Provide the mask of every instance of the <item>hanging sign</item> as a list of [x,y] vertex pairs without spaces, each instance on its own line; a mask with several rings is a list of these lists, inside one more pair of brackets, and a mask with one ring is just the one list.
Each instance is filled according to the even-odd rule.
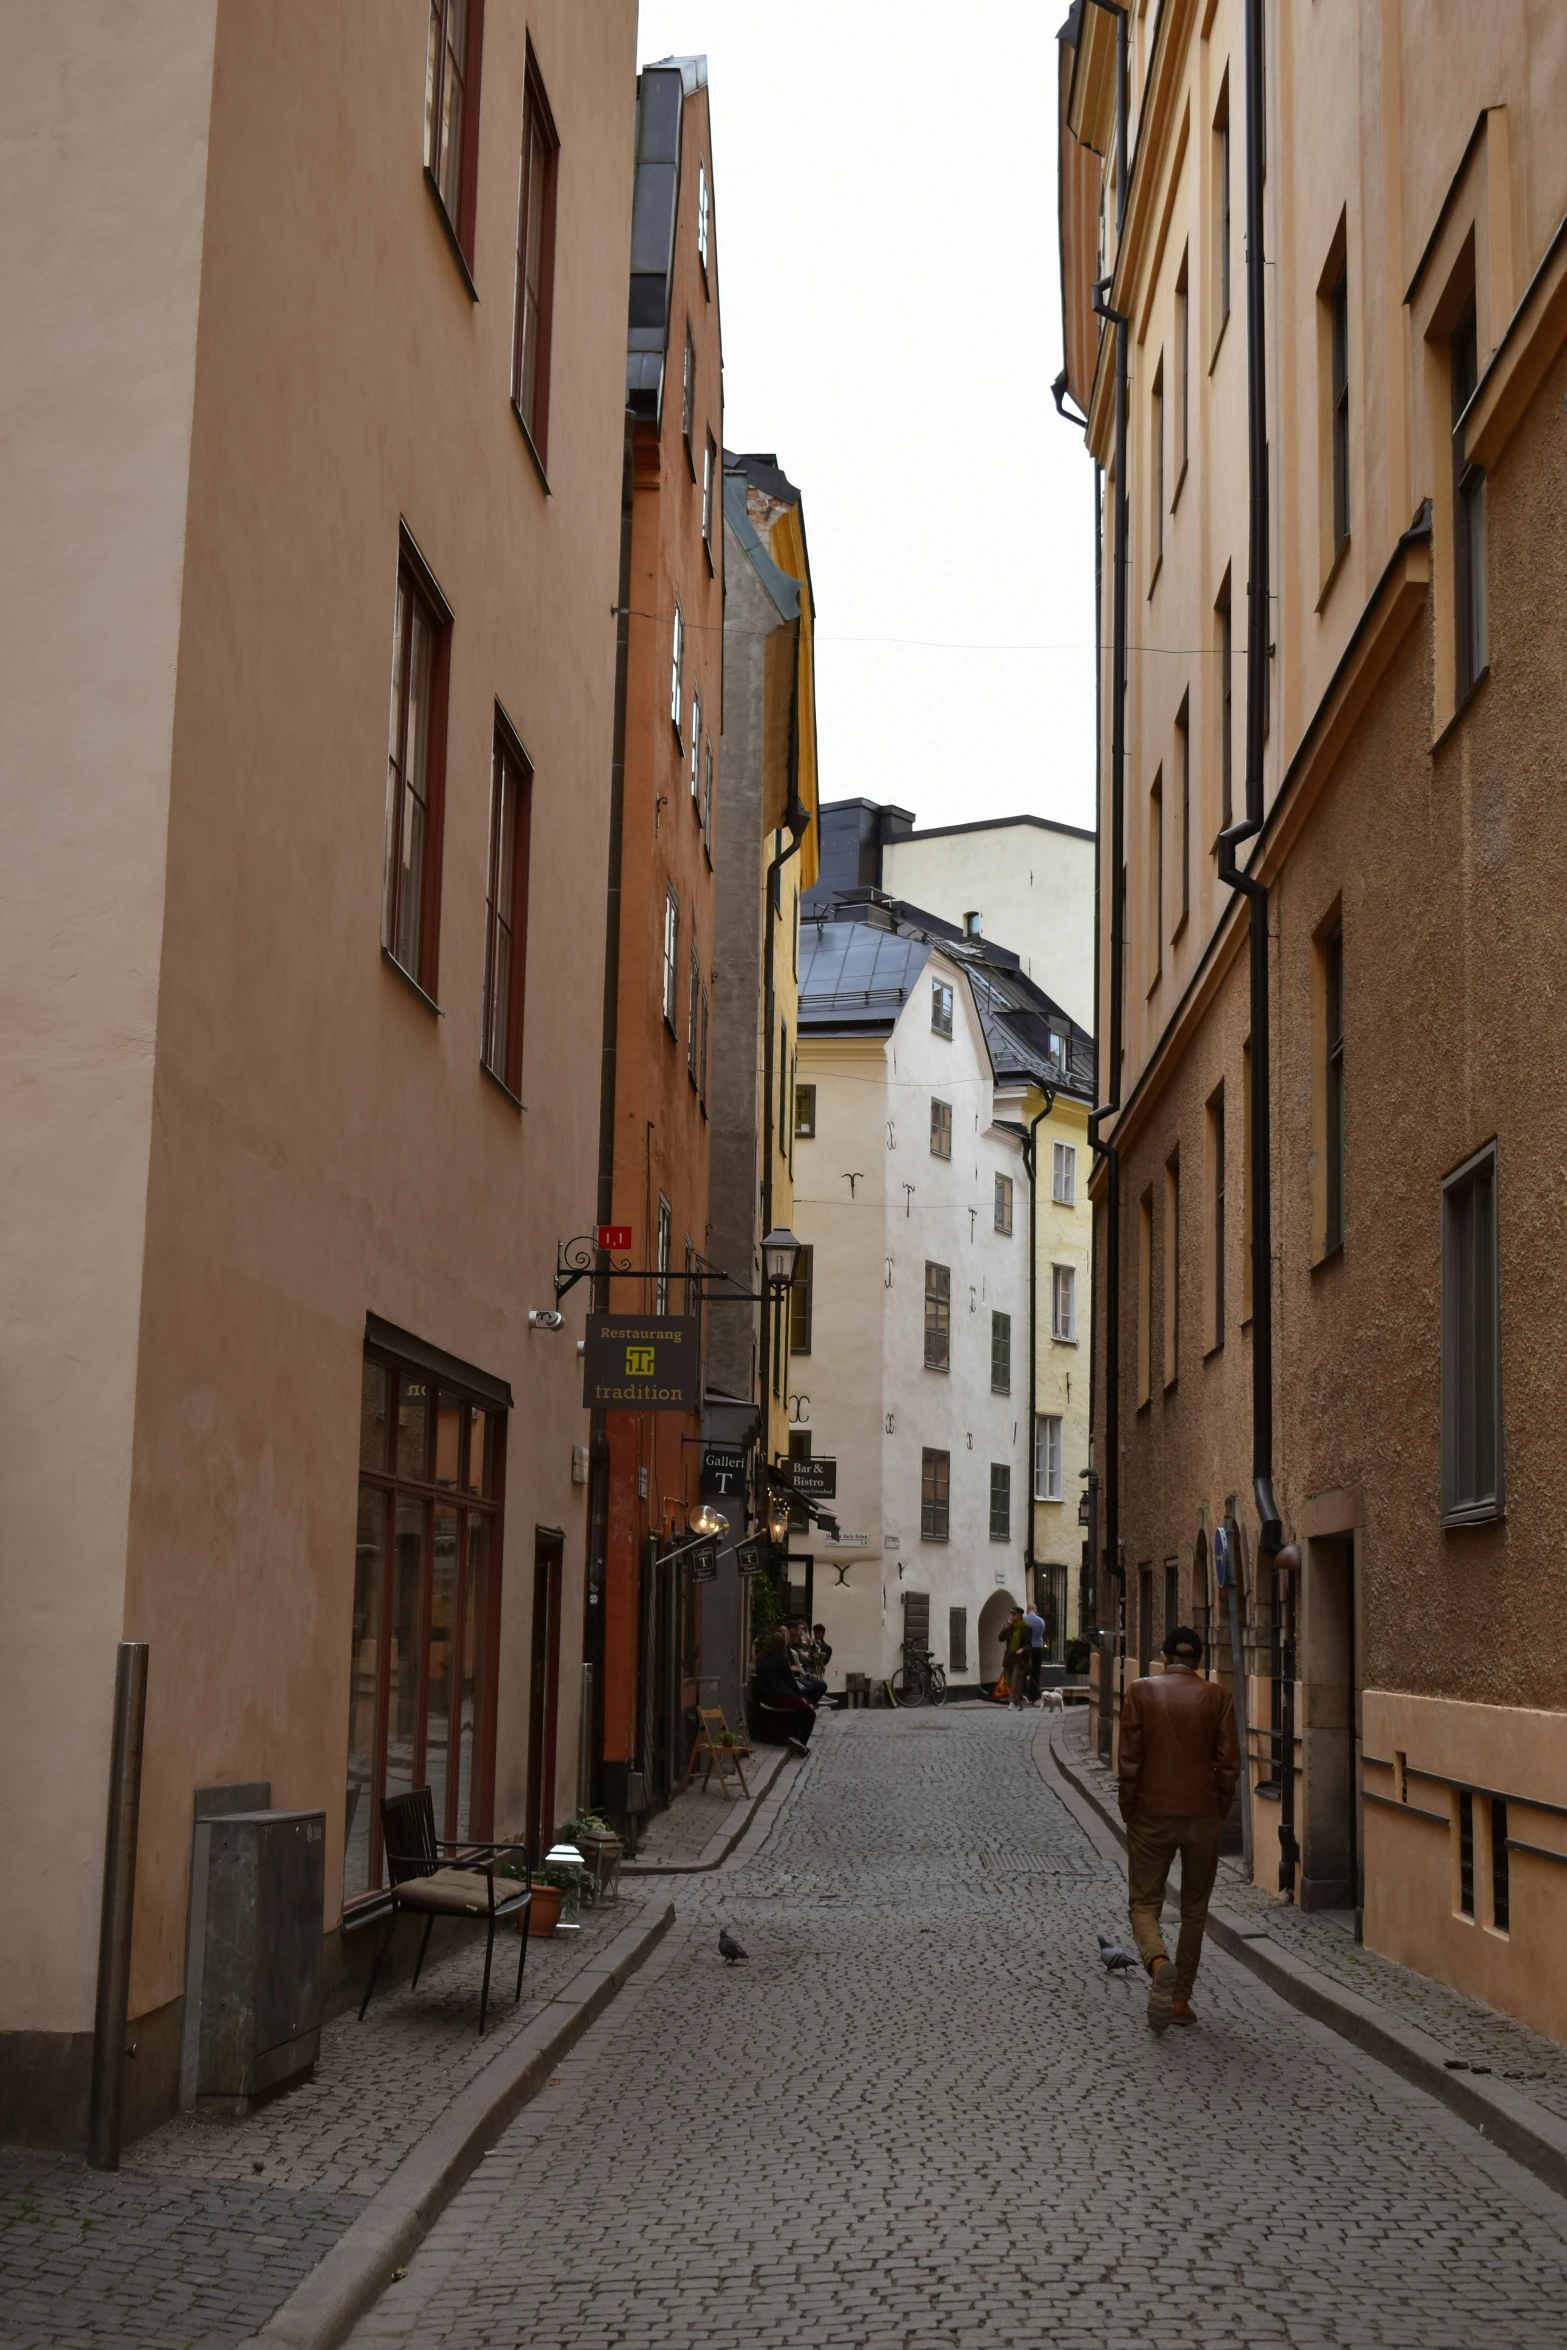
[[789,1480],[795,1495],[812,1500],[836,1499],[836,1458],[831,1456],[816,1456],[801,1458],[780,1455],[777,1459],[777,1467]]
[[653,1318],[594,1314],[587,1317],[584,1351],[584,1405],[589,1409],[693,1409],[698,1401],[699,1375],[696,1317]]
[[753,1576],[761,1570],[762,1562],[761,1545],[756,1542],[748,1541],[738,1545],[735,1554],[739,1573],[746,1577]]
[[747,1447],[721,1444],[705,1444],[702,1451],[700,1473],[700,1493],[702,1497],[719,1499],[738,1497],[744,1490],[747,1457]]
[[691,1578],[694,1583],[704,1583],[716,1580],[718,1571],[718,1546],[714,1542],[693,1553],[690,1563]]

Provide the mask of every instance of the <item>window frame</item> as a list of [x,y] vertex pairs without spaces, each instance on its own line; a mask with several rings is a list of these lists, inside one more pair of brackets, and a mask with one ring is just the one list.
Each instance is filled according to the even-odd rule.
[[1463,416],[1478,383],[1477,315],[1473,301],[1449,340],[1452,429],[1454,676],[1455,709],[1461,707],[1488,670],[1486,575],[1485,471],[1465,461]]
[[672,1036],[678,1037],[678,1018],[680,907],[679,898],[672,881],[666,880],[666,895],[664,931],[663,1012],[665,1022]]
[[953,1104],[933,1095],[930,1098],[930,1155],[949,1163],[952,1158],[953,1120]]
[[951,1451],[922,1446],[921,1457],[921,1541],[946,1543],[950,1538],[950,1485]]
[[709,273],[710,221],[710,193],[705,155],[698,156],[697,220],[697,247],[705,287],[711,299]]
[[1006,1395],[1012,1392],[1011,1374],[1012,1354],[1011,1334],[1012,1318],[1011,1314],[992,1308],[990,1391],[994,1394]]
[[1150,417],[1150,494],[1149,517],[1151,532],[1149,594],[1153,593],[1162,565],[1164,545],[1165,483],[1165,432],[1166,410],[1164,375],[1164,352],[1161,347],[1155,366],[1151,390]]
[[712,819],[714,794],[715,764],[711,731],[706,736],[702,800],[700,813],[704,853],[710,867],[712,863]]
[[1225,1090],[1222,1083],[1211,1094],[1205,1108],[1205,1161],[1207,1278],[1205,1308],[1205,1355],[1215,1354],[1224,1348],[1227,1309],[1226,1290],[1226,1244],[1225,1205],[1227,1144]]
[[671,1278],[673,1216],[670,1200],[660,1192],[658,1198],[655,1255],[655,1317],[666,1318],[669,1313]]
[[[1064,1415],[1057,1413],[1037,1413],[1033,1453],[1034,1481],[1034,1501],[1044,1504],[1058,1504],[1064,1500]],[[1043,1477],[1041,1477],[1041,1445],[1043,1441]]]
[[814,1246],[803,1242],[799,1248],[789,1290],[788,1353],[809,1356],[812,1350],[814,1291]]
[[989,1540],[1011,1543],[1011,1465],[1004,1462],[990,1462],[989,1467]]
[[931,1260],[925,1260],[923,1339],[923,1369],[948,1375],[951,1368],[951,1268]]
[[691,712],[689,771],[690,796],[693,808],[700,820],[702,760],[702,705],[700,684],[693,685]]
[[[1053,1343],[1075,1345],[1077,1341],[1076,1294],[1076,1266],[1056,1261],[1052,1263],[1051,1335]],[[1062,1312],[1063,1298],[1066,1310]]]
[[1218,717],[1220,736],[1221,830],[1228,829],[1234,821],[1233,607],[1231,566],[1226,566],[1215,608],[1219,626],[1219,677]]
[[687,1064],[689,1081],[694,1090],[698,1083],[700,1012],[702,989],[701,961],[697,946],[694,940],[689,951]]
[[683,360],[681,433],[693,481],[696,477],[694,445],[695,432],[696,362],[695,346],[689,318],[686,320]]
[[[381,943],[386,958],[433,1006],[437,1005],[450,659],[453,614],[405,524],[400,531],[395,594],[391,725],[389,731]],[[422,618],[432,643],[425,690],[424,794],[410,783],[408,731],[412,693],[413,631],[405,616]],[[414,960],[404,959],[404,845],[410,792],[423,815]]]
[[940,979],[933,979],[931,985],[931,1033],[951,1040],[954,1033],[954,991],[951,983]]
[[713,434],[708,430],[704,434],[701,534],[710,569],[714,563],[713,551],[714,491],[717,475],[716,460],[717,452]]
[[1056,1138],[1053,1142],[1052,1171],[1052,1204],[1076,1207],[1076,1177],[1077,1145]]
[[[796,1081],[795,1098],[794,1134],[797,1139],[816,1139],[816,1115],[817,1087],[815,1081],[802,1084]],[[807,1096],[809,1101],[809,1109],[802,1115],[802,1107]]]
[[1343,924],[1341,918],[1322,939],[1324,1028],[1323,1033],[1325,1182],[1323,1255],[1331,1255],[1344,1246],[1346,1199],[1344,1014]]
[[677,741],[681,740],[681,727],[684,710],[683,662],[684,656],[684,619],[678,592],[674,597],[672,625],[672,657],[670,714]]
[[997,1170],[994,1176],[994,1229],[998,1234],[1010,1237],[1014,1231],[1014,1179]]
[[1175,720],[1181,795],[1181,883],[1178,915],[1170,935],[1172,944],[1182,935],[1190,915],[1191,840],[1191,771],[1190,698],[1189,689],[1182,697]]
[[[437,205],[472,298],[477,300],[473,271],[485,0],[428,0],[424,150],[424,177]],[[457,136],[450,146],[436,135],[443,112],[453,48],[449,35],[453,8],[463,5],[462,63],[459,70],[460,110]],[[449,165],[456,181],[449,195],[445,182]]]
[[[520,1104],[524,1029],[531,810],[534,769],[498,704],[494,716],[490,834],[487,869],[484,981],[481,1014],[481,1066]],[[501,875],[505,786],[509,771],[514,777],[514,812],[511,827],[511,874]],[[507,937],[508,959],[497,1051],[496,970],[499,936],[504,931]]]
[[[530,39],[526,51],[522,140],[520,162],[511,398],[513,411],[542,470],[547,466],[558,173],[560,142]],[[537,282],[529,287],[528,260],[536,209],[538,225]],[[529,318],[535,323],[531,399],[525,399]],[[541,170],[537,189],[532,179],[533,137],[536,132],[541,153]]]
[[[1500,1522],[1506,1511],[1504,1440],[1498,1144],[1494,1137],[1443,1179],[1441,1246],[1441,1523],[1446,1529]],[[1466,1440],[1461,1420],[1466,1408],[1474,1421],[1472,1442],[1477,1454],[1482,1440],[1490,1447],[1490,1476],[1486,1483],[1478,1457],[1470,1490],[1462,1490],[1460,1454]],[[1483,1189],[1484,1196],[1472,1225],[1478,1237],[1468,1268],[1460,1260],[1464,1236],[1457,1226],[1462,1203]],[[1475,1351],[1472,1366],[1460,1360],[1465,1346],[1461,1285],[1471,1286],[1469,1346]]]
[[1348,544],[1351,527],[1349,462],[1348,277],[1347,257],[1327,297],[1329,312],[1329,385],[1330,407],[1332,558],[1336,563]]
[[1212,343],[1215,356],[1232,307],[1232,153],[1229,72],[1226,64],[1213,123],[1216,144],[1215,167],[1215,216],[1216,260],[1215,276],[1218,310]]

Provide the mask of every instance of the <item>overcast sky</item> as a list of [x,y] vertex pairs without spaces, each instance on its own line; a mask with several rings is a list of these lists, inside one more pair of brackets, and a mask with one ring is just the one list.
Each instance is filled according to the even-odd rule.
[[1049,387],[1061,363],[1055,224],[1055,38],[1066,0],[972,0],[967,10],[904,0],[641,0],[640,58],[706,52],[713,123],[714,206],[725,363],[725,443],[772,452],[802,492],[818,611],[819,754],[823,798],[864,796],[908,805],[924,825],[1028,810],[1088,826],[1093,820],[1092,470],[1080,436],[1057,417]]

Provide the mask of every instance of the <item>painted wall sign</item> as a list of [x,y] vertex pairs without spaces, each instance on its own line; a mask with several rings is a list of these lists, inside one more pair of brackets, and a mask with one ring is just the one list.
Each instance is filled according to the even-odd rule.
[[699,1397],[697,1322],[695,1317],[660,1318],[591,1315],[587,1318],[584,1354],[584,1403],[587,1408],[674,1410],[695,1408]]

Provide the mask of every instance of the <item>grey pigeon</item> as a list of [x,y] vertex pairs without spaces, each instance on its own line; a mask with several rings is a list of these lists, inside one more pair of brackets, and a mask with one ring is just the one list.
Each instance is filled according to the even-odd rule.
[[1110,1975],[1123,1975],[1141,1965],[1139,1959],[1110,1940],[1101,1933],[1096,1935],[1101,1963]]
[[739,1961],[746,1960],[748,1955],[733,1936],[725,1929],[721,1929],[719,1936],[719,1948],[721,1956],[727,1965],[732,1965]]

